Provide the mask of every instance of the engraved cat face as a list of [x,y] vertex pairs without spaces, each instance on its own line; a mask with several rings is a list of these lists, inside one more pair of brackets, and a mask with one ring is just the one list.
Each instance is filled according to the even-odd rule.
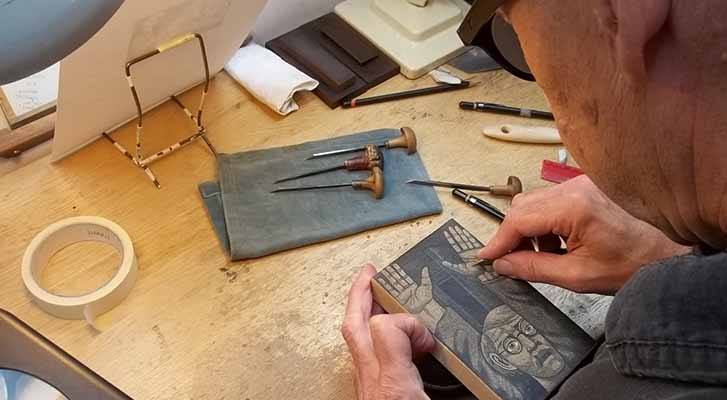
[[497,366],[504,369],[517,369],[535,377],[550,378],[561,372],[565,366],[565,359],[551,344],[544,336],[537,332],[536,328],[506,305],[502,305],[492,310],[485,319],[481,344],[481,350],[488,360]]

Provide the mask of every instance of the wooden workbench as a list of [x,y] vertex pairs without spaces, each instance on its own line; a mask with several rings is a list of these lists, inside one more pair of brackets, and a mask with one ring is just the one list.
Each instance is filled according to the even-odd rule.
[[[485,241],[496,230],[496,222],[452,199],[447,189],[439,192],[445,211],[439,216],[412,221],[259,259],[230,263],[218,244],[196,188],[200,182],[216,179],[215,159],[200,141],[152,165],[164,189],[159,190],[106,140],[99,140],[70,157],[51,165],[47,157],[0,177],[0,307],[9,310],[136,399],[347,399],[353,396],[350,359],[339,331],[348,288],[360,266],[369,261],[383,267],[452,216]],[[302,110],[283,118],[263,106],[222,72],[213,82],[205,113],[210,138],[220,152],[235,152],[286,145],[382,127],[413,126],[419,137],[420,153],[432,178],[483,184],[504,182],[508,175],[519,175],[527,188],[547,185],[538,178],[542,158],[555,159],[557,147],[506,143],[483,138],[480,127],[485,123],[530,121],[458,110],[459,100],[480,100],[547,109],[546,101],[535,84],[520,81],[501,71],[479,75],[481,85],[466,90],[348,110],[330,110],[311,93],[298,97]],[[118,223],[132,236],[141,272],[132,293],[120,306],[98,318],[99,333],[82,321],[65,321],[47,315],[32,303],[20,279],[21,257],[32,237],[52,222],[78,215],[102,216]],[[114,272],[115,253],[101,244],[74,245],[55,256],[44,277],[46,284],[60,294],[79,294],[103,284]],[[189,121],[173,104],[164,104],[145,119],[145,144],[149,154],[190,132]],[[432,85],[430,78],[409,81],[399,76],[372,90],[376,94]],[[133,127],[127,126],[113,135],[132,149]],[[197,90],[183,95],[185,103],[196,104]],[[498,199],[491,201],[506,210],[508,202]]]

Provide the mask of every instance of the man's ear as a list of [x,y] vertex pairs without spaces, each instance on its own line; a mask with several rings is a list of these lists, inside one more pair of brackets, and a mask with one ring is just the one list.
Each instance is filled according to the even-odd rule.
[[647,71],[648,58],[647,45],[666,27],[672,4],[672,0],[610,0],[613,19],[612,32],[616,53],[617,61],[627,74],[633,79],[639,80],[645,76]]

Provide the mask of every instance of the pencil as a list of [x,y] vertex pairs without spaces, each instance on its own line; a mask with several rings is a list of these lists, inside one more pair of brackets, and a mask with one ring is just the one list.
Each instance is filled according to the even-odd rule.
[[342,105],[343,108],[352,108],[360,106],[385,102],[398,100],[420,96],[468,88],[470,85],[470,81],[464,81],[459,84],[443,84],[436,86],[389,94],[359,99],[345,100]]

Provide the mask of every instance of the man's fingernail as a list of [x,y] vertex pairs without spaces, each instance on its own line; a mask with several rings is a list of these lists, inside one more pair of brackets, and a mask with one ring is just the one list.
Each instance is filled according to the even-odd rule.
[[514,271],[514,265],[510,262],[504,259],[499,259],[493,262],[493,266],[495,270],[498,274],[508,276],[512,276]]

